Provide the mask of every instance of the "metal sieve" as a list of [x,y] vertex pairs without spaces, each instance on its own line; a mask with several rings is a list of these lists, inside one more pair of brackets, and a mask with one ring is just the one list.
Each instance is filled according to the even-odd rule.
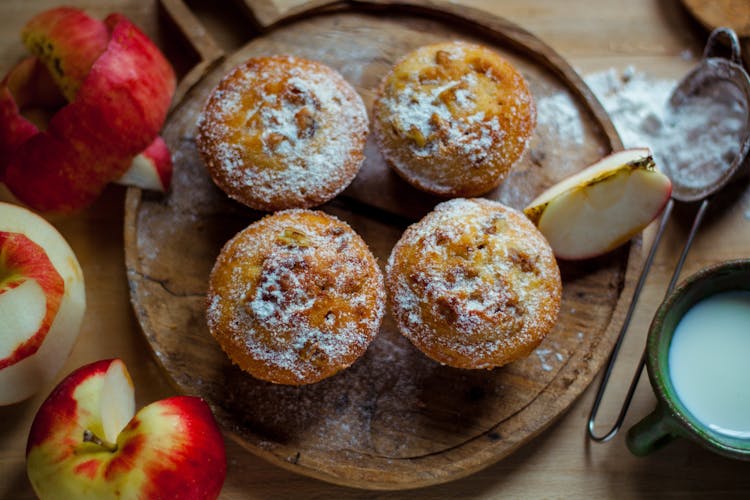
[[[736,153],[730,158],[700,161],[700,155],[690,137],[674,137],[675,143],[682,153],[694,153],[699,160],[690,165],[673,160],[676,155],[662,157],[662,167],[672,182],[672,193],[660,220],[658,229],[636,286],[635,291],[596,395],[589,417],[587,431],[590,439],[599,442],[606,442],[615,436],[621,428],[645,364],[646,354],[644,350],[614,425],[606,434],[595,434],[596,417],[636,305],[676,200],[685,203],[701,202],[665,294],[669,295],[676,284],[691,245],[707,209],[712,196],[732,181],[747,175],[750,171],[750,160],[747,155],[750,149],[750,79],[742,67],[739,41],[735,32],[728,28],[717,28],[709,36],[701,62],[683,78],[673,92],[668,103],[668,109],[673,116],[680,117],[680,111],[696,103],[698,99],[712,99],[723,100],[745,115],[740,117],[743,121],[737,131],[736,144],[732,137],[729,142],[736,147]],[[720,41],[723,37],[729,46],[729,57],[719,55]]]

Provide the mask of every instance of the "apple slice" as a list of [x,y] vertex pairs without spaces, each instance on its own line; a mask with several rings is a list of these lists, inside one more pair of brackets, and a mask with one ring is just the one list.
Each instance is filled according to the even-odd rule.
[[135,414],[134,386],[125,366],[121,361],[117,360],[111,364],[103,376],[100,409],[104,439],[110,442],[116,442],[118,436]]
[[56,229],[41,217],[21,207],[0,202],[0,405],[6,405],[25,399],[52,381],[66,360],[78,335],[85,310],[85,290],[82,271],[73,252]]
[[33,488],[40,498],[217,498],[226,475],[226,463],[223,439],[209,408],[201,399],[187,396],[173,397],[147,405],[133,416],[134,403],[132,383],[122,360],[114,359],[92,363],[73,372],[56,387],[38,411],[31,428],[27,445],[27,472]]
[[141,153],[134,158],[128,171],[121,178],[116,181],[117,184],[133,186],[145,189],[166,192],[169,187],[171,181],[173,166],[170,152],[165,142],[161,137],[157,137],[152,144]]
[[672,186],[668,177],[657,171],[649,149],[640,148],[624,150],[605,157],[593,165],[549,188],[526,207],[523,211],[538,227],[549,242],[556,256],[563,259],[578,260],[597,256],[612,250],[627,241],[644,228],[660,214],[670,197]]

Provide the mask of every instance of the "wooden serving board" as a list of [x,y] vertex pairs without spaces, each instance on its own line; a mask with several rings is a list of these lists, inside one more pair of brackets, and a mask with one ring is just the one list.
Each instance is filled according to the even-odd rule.
[[[339,70],[360,92],[369,110],[378,81],[397,58],[420,45],[458,38],[491,46],[508,58],[524,74],[537,103],[538,125],[529,150],[502,186],[488,196],[520,209],[546,187],[622,145],[611,123],[586,86],[564,60],[535,37],[507,21],[473,10],[440,2],[412,2],[396,5],[389,2],[347,2],[308,11],[298,9],[291,18],[256,17],[257,24],[269,24],[263,34],[218,64],[212,64],[219,52],[215,45],[194,41],[205,60],[179,87],[184,93],[169,119],[163,134],[173,153],[176,171],[170,193],[164,197],[130,189],[127,199],[125,233],[127,270],[135,313],[159,363],[179,392],[201,396],[210,404],[226,434],[251,452],[296,472],[339,484],[372,489],[401,489],[429,485],[462,477],[502,458],[535,437],[560,416],[593,379],[610,352],[630,297],[641,253],[638,241],[600,259],[561,264],[564,291],[559,323],[537,351],[525,359],[491,371],[465,371],[442,366],[426,358],[396,331],[392,318],[387,316],[379,335],[362,358],[349,369],[318,384],[302,387],[278,386],[259,381],[235,368],[210,336],[205,319],[207,276],[224,242],[260,216],[229,199],[210,182],[197,154],[194,142],[196,117],[213,86],[233,67],[252,56],[284,53],[319,60]],[[382,265],[408,222],[417,220],[441,200],[414,190],[389,171],[371,140],[367,146],[365,163],[357,179],[341,196],[322,208],[349,222],[365,238]],[[185,33],[197,29],[196,21],[179,1],[162,0]]]

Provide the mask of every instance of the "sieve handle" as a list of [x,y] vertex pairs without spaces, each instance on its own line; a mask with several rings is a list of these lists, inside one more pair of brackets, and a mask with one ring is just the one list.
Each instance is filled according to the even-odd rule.
[[[643,352],[621,407],[620,412],[614,424],[607,433],[597,435],[595,431],[597,414],[622,343],[629,326],[638,299],[653,261],[658,246],[674,205],[674,199],[670,199],[661,218],[659,227],[640,276],[630,305],[612,353],[608,361],[605,372],[598,388],[589,417],[587,429],[589,438],[597,442],[606,442],[613,438],[621,428],[632,400],[646,360],[646,348]],[[709,204],[709,199],[704,199],[695,217],[689,234],[665,294],[665,297],[670,294],[675,287],[690,248]]]
[[705,59],[713,57],[723,57],[720,52],[717,52],[717,47],[722,47],[721,38],[725,38],[729,45],[730,53],[727,59],[736,64],[742,66],[741,49],[738,37],[734,30],[726,27],[720,27],[713,30],[709,36],[704,49],[703,58]]

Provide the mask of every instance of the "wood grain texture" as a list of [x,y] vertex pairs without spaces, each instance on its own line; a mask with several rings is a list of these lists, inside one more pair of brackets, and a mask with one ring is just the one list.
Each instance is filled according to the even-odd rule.
[[746,69],[750,71],[750,2],[743,0],[681,0],[687,9],[707,30],[711,31],[719,27],[728,27],[735,31],[740,38],[741,46],[741,55]]
[[198,62],[186,74],[181,77],[173,98],[174,103],[181,102],[185,94],[217,63],[224,57],[224,53],[217,43],[182,0],[160,0],[160,4],[164,11],[166,18],[173,22],[183,38],[188,41],[197,54]]
[[[380,79],[399,56],[421,45],[456,38],[493,45],[522,71],[537,102],[539,122],[528,153],[501,187],[488,196],[520,209],[548,186],[587,165],[621,143],[608,118],[577,75],[554,51],[513,23],[473,12],[468,18],[459,17],[452,6],[438,12],[436,2],[415,3],[408,12],[382,3],[339,4],[313,16],[296,15],[234,53],[193,88],[170,118],[163,134],[174,154],[176,168],[172,191],[166,199],[141,197],[135,189],[130,191],[126,208],[126,254],[133,304],[150,345],[179,390],[206,398],[230,436],[256,454],[294,471],[336,483],[371,489],[403,489],[434,484],[464,476],[513,452],[555,420],[589,384],[609,352],[631,290],[640,248],[636,243],[599,260],[562,265],[564,292],[561,317],[555,330],[535,353],[526,359],[494,371],[467,371],[445,368],[427,359],[398,334],[389,316],[367,355],[346,372],[315,385],[300,388],[277,386],[257,381],[231,365],[205,327],[205,292],[208,273],[223,243],[259,216],[232,202],[212,184],[194,148],[195,120],[211,89],[232,68],[252,56],[288,53],[321,61],[339,70],[360,92],[369,109]],[[366,152],[367,160],[354,183],[325,209],[348,221],[368,242],[383,263],[407,221],[418,220],[440,200],[412,189],[391,172],[370,140]],[[560,102],[573,111],[561,114]]]
[[721,26],[729,27],[737,32],[738,36],[750,36],[750,3],[744,0],[681,0],[687,8],[709,31]]

